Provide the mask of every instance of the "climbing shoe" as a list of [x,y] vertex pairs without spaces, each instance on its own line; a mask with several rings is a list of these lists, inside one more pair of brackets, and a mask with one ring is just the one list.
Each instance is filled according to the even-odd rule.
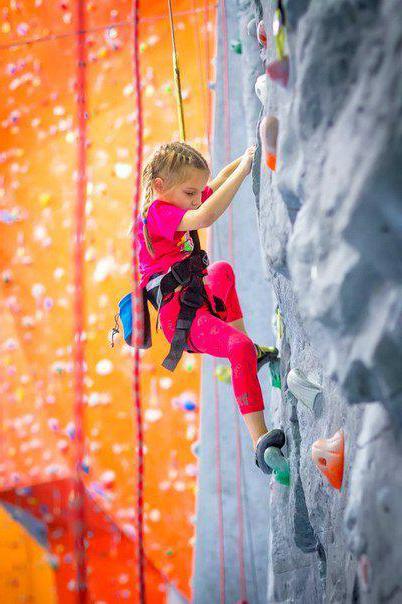
[[290,476],[289,465],[281,450],[285,443],[285,436],[283,431],[279,429],[273,429],[260,437],[257,442],[255,450],[255,464],[266,474],[274,474],[276,481],[287,486],[290,484]]
[[259,346],[258,344],[254,343],[257,353],[257,371],[259,371],[267,362],[271,363],[277,360],[279,352],[276,347],[269,347]]
[[[270,364],[276,362],[278,358],[278,352],[277,348],[273,347],[269,347],[259,346],[258,344],[254,344],[257,352],[257,372],[264,365],[269,362]],[[220,381],[224,383],[231,383],[231,376],[232,374],[230,366],[220,364],[216,366],[215,373],[216,378]]]

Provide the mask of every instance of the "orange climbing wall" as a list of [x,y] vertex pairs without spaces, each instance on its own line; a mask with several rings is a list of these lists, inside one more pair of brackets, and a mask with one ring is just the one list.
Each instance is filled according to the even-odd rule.
[[17,602],[30,602],[34,604],[57,604],[55,579],[53,571],[49,565],[48,552],[36,542],[34,538],[30,537],[19,524],[12,520],[8,514],[0,507],[0,546],[1,550],[0,563],[0,587],[1,601],[10,604]]
[[[31,512],[48,530],[52,569],[60,602],[74,602],[74,573],[71,544],[71,483],[74,443],[72,349],[73,309],[73,244],[77,124],[75,100],[76,56],[75,2],[70,1],[14,0],[1,3],[0,50],[0,118],[1,136],[0,159],[0,391],[0,498]],[[131,241],[126,237],[131,216],[134,176],[134,101],[132,79],[132,49],[131,4],[126,1],[87,1],[88,102],[88,179],[86,213],[86,387],[85,428],[86,440],[85,479],[89,533],[87,542],[91,601],[113,602],[117,598],[136,601],[135,572],[135,432],[131,392],[132,352],[117,335],[113,349],[108,342],[118,301],[131,287]],[[154,347],[142,357],[142,385],[145,432],[145,538],[147,591],[150,602],[164,602],[167,582],[173,584],[190,599],[197,468],[197,460],[191,449],[198,435],[200,357],[187,354],[173,376],[159,365],[168,348],[160,334],[154,336]],[[142,2],[140,30],[145,156],[156,143],[178,138],[176,111],[172,89],[171,49],[165,1]],[[207,59],[213,57],[215,7],[199,0],[174,2],[188,141],[205,152],[210,102],[207,85]],[[0,540],[0,559],[8,559],[0,589],[0,601],[53,602],[50,595],[43,596],[29,566],[18,570],[22,582],[13,587],[14,559],[10,552],[10,540]],[[22,586],[30,584],[30,593],[21,594]],[[6,521],[0,516],[1,534]]]

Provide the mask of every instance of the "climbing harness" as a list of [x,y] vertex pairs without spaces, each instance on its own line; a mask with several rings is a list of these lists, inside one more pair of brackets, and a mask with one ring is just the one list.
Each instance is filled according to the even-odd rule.
[[[189,333],[197,310],[205,304],[214,317],[225,310],[225,304],[220,298],[214,296],[214,308],[207,295],[203,281],[203,277],[207,275],[207,268],[209,261],[207,253],[201,249],[197,231],[189,231],[194,243],[193,253],[181,261],[174,263],[166,273],[157,273],[151,276],[146,286],[143,290],[144,337],[140,343],[140,348],[149,348],[152,344],[148,300],[157,311],[157,329],[159,320],[159,314],[162,307],[171,300],[177,287],[181,285],[182,289],[179,294],[180,309],[177,319],[174,333],[169,352],[162,364],[167,370],[174,371],[184,351],[194,352],[188,344]],[[112,335],[112,347],[114,334],[118,333],[117,320],[118,315],[122,322],[125,340],[128,345],[132,346],[132,335],[131,294],[127,294],[119,302],[120,312],[115,315],[115,325]]]

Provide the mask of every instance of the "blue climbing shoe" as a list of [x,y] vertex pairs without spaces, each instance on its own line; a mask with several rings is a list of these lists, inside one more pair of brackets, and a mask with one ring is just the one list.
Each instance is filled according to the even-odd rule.
[[257,442],[255,450],[255,464],[266,474],[274,474],[276,481],[287,486],[289,485],[290,477],[289,465],[281,450],[285,443],[285,435],[283,431],[279,429],[273,429],[260,437]]

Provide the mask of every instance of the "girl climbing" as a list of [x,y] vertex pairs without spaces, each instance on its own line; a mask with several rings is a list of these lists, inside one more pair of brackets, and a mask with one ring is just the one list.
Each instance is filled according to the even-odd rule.
[[199,248],[197,229],[209,227],[221,216],[231,203],[235,194],[251,169],[255,148],[249,147],[243,155],[227,166],[212,181],[206,160],[197,150],[183,142],[173,142],[158,147],[143,169],[143,203],[138,228],[139,269],[141,274],[140,285],[147,297],[158,311],[158,316],[164,335],[171,344],[171,350],[163,365],[170,370],[174,369],[184,349],[228,359],[231,365],[233,390],[240,410],[253,441],[256,465],[265,473],[275,472],[278,481],[285,482],[289,467],[280,449],[285,445],[285,436],[282,430],[268,430],[264,418],[264,404],[257,372],[264,364],[277,358],[277,349],[255,345],[247,334],[237,293],[234,272],[229,262],[215,262],[207,267],[208,260],[205,252]]

